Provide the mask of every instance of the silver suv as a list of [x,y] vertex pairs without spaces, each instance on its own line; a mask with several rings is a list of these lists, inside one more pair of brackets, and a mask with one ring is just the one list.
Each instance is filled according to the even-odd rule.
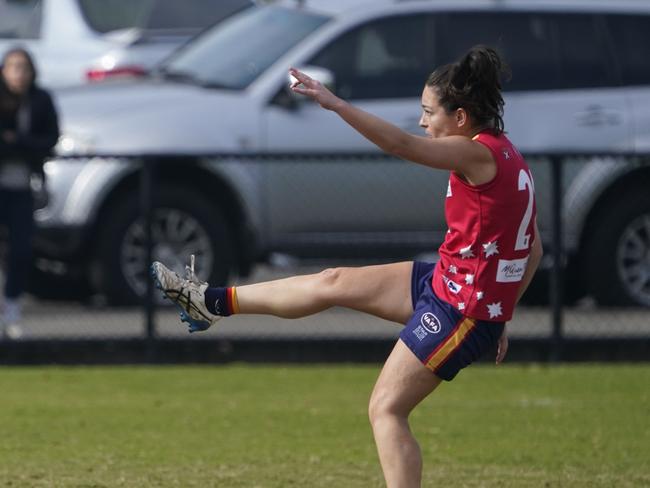
[[[601,303],[650,304],[650,166],[641,159],[616,156],[650,151],[650,52],[650,5],[634,1],[395,1],[301,2],[253,7],[198,37],[147,80],[88,87],[59,94],[64,134],[59,146],[60,154],[180,154],[173,162],[161,158],[157,167],[157,207],[154,230],[156,259],[181,267],[190,252],[196,253],[199,276],[224,283],[232,272],[241,272],[273,253],[314,256],[403,258],[438,247],[446,228],[440,196],[445,194],[448,174],[379,155],[375,148],[333,115],[288,92],[287,67],[296,65],[331,85],[337,93],[364,109],[417,134],[421,91],[427,75],[436,66],[454,59],[478,42],[498,47],[512,67],[512,81],[505,85],[506,130],[523,153],[601,151],[614,156],[568,161],[565,167],[564,224],[571,293],[591,292]],[[127,160],[91,157],[84,161],[52,160],[46,167],[52,193],[51,205],[38,213],[41,267],[80,275],[118,302],[143,292],[145,280],[142,226],[138,216],[138,167]],[[549,239],[551,187],[548,161],[532,159],[543,239]],[[252,160],[244,155],[259,152],[278,156]],[[191,155],[228,152],[225,158]]]

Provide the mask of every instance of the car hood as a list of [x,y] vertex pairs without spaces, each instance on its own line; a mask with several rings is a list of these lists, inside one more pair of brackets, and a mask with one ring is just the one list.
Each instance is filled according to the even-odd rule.
[[57,147],[58,154],[81,153],[112,153],[124,154],[167,153],[226,152],[245,149],[252,150],[257,149],[259,118],[252,115],[255,111],[252,101],[241,92],[202,88],[196,85],[149,80],[133,82],[109,82],[59,91],[56,96],[61,119],[62,138]]

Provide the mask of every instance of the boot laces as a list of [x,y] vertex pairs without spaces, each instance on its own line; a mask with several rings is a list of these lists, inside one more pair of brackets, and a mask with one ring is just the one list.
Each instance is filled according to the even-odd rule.
[[207,282],[201,281],[196,274],[194,269],[195,265],[195,256],[193,253],[190,258],[190,266],[185,265],[185,276],[186,280],[193,283],[197,285],[202,285],[207,284]]

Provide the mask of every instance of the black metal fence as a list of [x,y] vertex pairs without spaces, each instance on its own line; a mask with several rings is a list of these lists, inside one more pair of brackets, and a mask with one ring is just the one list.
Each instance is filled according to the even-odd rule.
[[[562,154],[526,154],[535,175],[539,217],[545,221],[542,230],[545,246],[544,266],[513,321],[511,354],[527,359],[559,360],[577,358],[650,359],[650,302],[644,302],[650,291],[650,155],[628,154]],[[368,318],[336,309],[323,318],[288,324],[273,318],[237,317],[230,326],[193,338],[174,333],[160,322],[175,322],[173,310],[159,307],[152,280],[146,278],[141,308],[92,304],[74,305],[30,299],[31,310],[42,310],[41,334],[30,334],[29,327],[21,341],[4,342],[0,347],[0,362],[31,362],[42,356],[57,361],[93,361],[91,356],[131,361],[216,360],[273,358],[283,360],[352,360],[375,359],[384,355],[397,335],[398,329]],[[221,164],[231,168],[263,167],[274,173],[272,182],[264,180],[270,173],[256,174],[245,195],[232,193],[238,200],[257,199],[246,204],[261,210],[261,217],[251,223],[263,227],[270,211],[286,211],[287,205],[307,215],[316,211],[312,197],[317,184],[344,186],[347,173],[379,172],[391,167],[382,177],[387,188],[399,186],[394,176],[411,164],[380,154],[221,154],[98,154],[58,158],[54,161],[80,165],[110,161],[131,165],[122,178],[132,178],[139,198],[139,211],[144,224],[144,267],[153,261],[155,252],[154,219],[158,190],[163,180],[169,183],[170,176],[192,173],[197,177],[221,171]],[[309,259],[290,259],[290,243],[272,239],[264,244],[262,265],[254,265],[253,281],[318,270],[319,266],[332,266],[351,263],[325,245],[322,256],[311,254]],[[393,246],[384,246],[375,261],[403,258],[406,252],[416,256],[419,243],[408,246],[409,232],[387,228],[385,234],[397,239]],[[277,194],[283,181],[302,178],[313,173],[313,182],[293,185],[294,189],[303,185],[306,192],[269,209],[269,183]],[[623,229],[610,263],[592,240],[618,228]],[[619,298],[610,302],[601,296],[594,298],[594,266],[602,267],[604,284],[595,288],[612,287],[612,295]],[[80,324],[76,334],[60,333],[51,325],[57,315],[67,315]],[[125,334],[110,326],[110,322],[141,321],[141,333]],[[84,332],[85,325],[104,321],[108,324],[100,337]],[[431,187],[432,197],[422,205],[442,206],[444,194],[435,195],[439,189]],[[331,205],[341,204],[340,213],[351,203],[341,194]],[[381,186],[353,190],[377,193]],[[621,282],[627,287],[627,298],[621,301]],[[297,255],[310,246],[302,240]],[[257,229],[260,234],[269,234],[268,228]],[[350,231],[352,223],[345,221],[345,229]],[[400,187],[399,194],[410,189]],[[588,262],[600,257],[602,262]],[[363,257],[363,244],[358,249]],[[620,275],[607,275],[614,270]]]

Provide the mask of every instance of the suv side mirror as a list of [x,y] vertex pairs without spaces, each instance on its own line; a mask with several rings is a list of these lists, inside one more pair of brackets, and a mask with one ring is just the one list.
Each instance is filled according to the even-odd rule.
[[[332,92],[335,92],[335,77],[333,72],[328,69],[316,66],[304,66],[297,68],[308,76],[318,81]],[[310,99],[299,94],[295,93],[291,90],[288,90],[293,101],[299,103]],[[287,74],[288,80],[289,85],[293,80],[291,76]]]

